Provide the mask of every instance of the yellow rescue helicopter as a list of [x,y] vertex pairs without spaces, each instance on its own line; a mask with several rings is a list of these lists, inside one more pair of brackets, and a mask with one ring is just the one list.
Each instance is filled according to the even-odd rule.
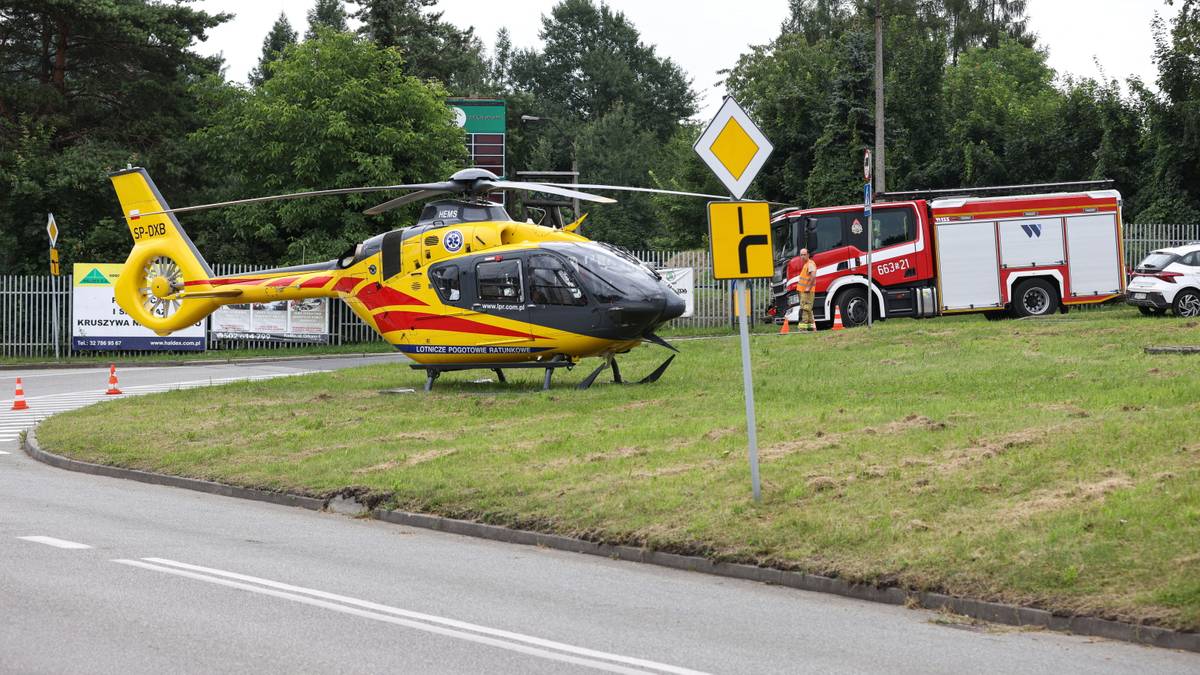
[[[590,240],[576,232],[586,215],[560,229],[511,219],[503,206],[486,199],[490,192],[509,190],[538,192],[598,203],[614,203],[613,199],[571,189],[575,187],[669,193],[723,199],[719,196],[617,186],[544,184],[503,180],[485,169],[464,169],[445,182],[321,190],[170,209],[145,170],[131,167],[110,176],[135,244],[113,289],[119,306],[134,320],[163,336],[196,323],[222,305],[326,297],[343,299],[361,319],[426,372],[426,391],[443,371],[488,368],[502,380],[504,368],[545,368],[544,388],[548,388],[553,370],[574,365],[582,358],[597,356],[604,360],[578,387],[587,389],[605,368],[611,368],[615,382],[622,382],[615,357],[647,341],[675,350],[653,331],[684,312],[685,303],[657,273],[620,248]],[[403,189],[410,192],[364,211],[372,216],[411,202],[450,195],[425,204],[416,225],[371,237],[331,261],[230,276],[216,277],[176,218],[177,213],[246,203]],[[672,362],[673,355],[640,382],[655,382]]]

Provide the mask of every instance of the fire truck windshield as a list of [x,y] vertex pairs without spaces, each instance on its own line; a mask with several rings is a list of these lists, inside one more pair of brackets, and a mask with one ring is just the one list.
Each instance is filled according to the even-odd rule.
[[775,261],[788,260],[796,255],[797,251],[793,234],[793,225],[794,219],[784,219],[772,224],[772,237],[774,241],[775,251]]

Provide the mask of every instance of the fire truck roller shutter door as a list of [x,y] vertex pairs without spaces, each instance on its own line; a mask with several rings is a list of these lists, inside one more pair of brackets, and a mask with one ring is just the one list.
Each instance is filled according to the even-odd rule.
[[1121,291],[1121,263],[1118,256],[1119,245],[1115,212],[1091,215],[1071,216],[1066,218],[1070,297],[1078,297],[1115,294]]
[[1001,306],[995,221],[960,221],[937,224],[937,240],[938,268],[941,272],[940,279],[942,310],[947,311],[997,308]]
[[1063,265],[1065,261],[1062,218],[1027,219],[1004,221],[999,223],[1001,259],[1002,266],[1006,268],[1019,268]]

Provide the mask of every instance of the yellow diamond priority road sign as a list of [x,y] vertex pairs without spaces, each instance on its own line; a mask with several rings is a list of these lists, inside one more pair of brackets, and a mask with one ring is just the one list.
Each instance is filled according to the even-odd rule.
[[46,230],[49,236],[51,248],[55,247],[59,231],[59,230],[54,217],[52,213],[48,215],[48,221]]
[[741,199],[773,150],[771,143],[732,97],[726,97],[722,106],[694,146],[695,151],[736,199]]
[[770,278],[773,274],[774,267],[769,204],[765,202],[710,202],[708,206],[711,245],[713,262],[713,278],[720,279]]

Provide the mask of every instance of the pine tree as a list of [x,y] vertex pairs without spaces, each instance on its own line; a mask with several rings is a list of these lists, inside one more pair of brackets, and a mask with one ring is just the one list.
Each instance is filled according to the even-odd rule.
[[308,13],[307,18],[309,26],[305,36],[306,40],[315,37],[318,29],[324,28],[339,32],[347,31],[347,13],[343,5],[343,0],[317,0],[316,5]]
[[264,40],[262,54],[258,64],[249,77],[250,83],[256,87],[260,86],[271,77],[270,67],[273,62],[281,58],[287,47],[294,45],[298,42],[298,37],[296,32],[292,27],[285,14],[281,13]]
[[219,75],[220,59],[199,56],[191,49],[211,29],[230,17],[192,9],[185,4],[102,0],[28,0],[0,3],[0,269],[7,273],[44,272],[46,211],[53,211],[64,234],[59,243],[66,264],[76,260],[121,260],[129,250],[129,234],[113,196],[106,173],[131,163],[149,167],[178,202],[187,204],[195,166],[180,148],[182,140],[205,122],[195,90]]
[[434,79],[443,83],[453,95],[478,95],[485,91],[488,68],[483,55],[483,44],[475,34],[473,27],[463,29],[442,20],[442,13],[425,11],[436,5],[436,0],[353,0],[360,8],[350,15],[362,22],[359,33],[382,47],[394,47],[399,49],[405,61],[405,72],[423,79]]

